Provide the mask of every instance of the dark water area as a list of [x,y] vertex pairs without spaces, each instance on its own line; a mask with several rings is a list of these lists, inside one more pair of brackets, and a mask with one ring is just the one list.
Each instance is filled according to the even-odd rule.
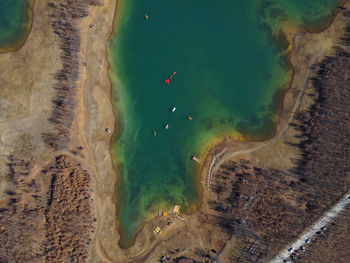
[[[168,211],[175,203],[189,208],[199,200],[198,180],[195,176],[197,164],[190,159],[193,154],[202,157],[210,142],[217,141],[229,135],[238,139],[259,136],[264,139],[273,136],[283,90],[288,83],[290,70],[286,57],[289,43],[281,28],[286,25],[315,28],[322,22],[330,20],[338,1],[330,0],[303,1],[299,0],[251,0],[239,1],[223,0],[218,2],[206,0],[191,0],[179,2],[172,2],[161,0],[129,0],[119,2],[116,23],[116,31],[109,45],[110,74],[113,84],[118,122],[118,134],[113,143],[113,152],[119,175],[119,186],[117,190],[119,231],[122,237],[119,245],[126,246],[131,244],[137,231],[147,217],[153,216],[159,211]],[[176,71],[168,85],[164,81]]]
[[17,48],[22,44],[25,39],[30,27],[31,19],[31,14],[32,0],[1,0],[0,3],[0,52],[3,51],[3,52],[13,50]]

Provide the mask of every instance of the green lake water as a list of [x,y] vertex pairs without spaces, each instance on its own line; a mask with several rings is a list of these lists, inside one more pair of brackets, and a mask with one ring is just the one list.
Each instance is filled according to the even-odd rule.
[[[190,160],[191,155],[202,155],[209,143],[237,132],[244,136],[271,137],[278,110],[279,95],[288,82],[290,69],[286,61],[287,42],[283,34],[278,34],[280,28],[285,23],[312,29],[319,29],[329,23],[338,1],[330,0],[269,0],[224,0],[218,1],[202,0],[171,1],[167,0],[121,0],[118,7],[115,32],[109,43],[110,76],[113,83],[115,104],[118,120],[118,134],[114,140],[112,148],[119,177],[117,193],[119,230],[121,234],[120,246],[127,246],[131,244],[137,231],[147,216],[156,214],[158,210],[168,210],[177,202],[187,209],[197,202],[199,197],[199,183],[196,177],[196,163]],[[168,85],[163,82],[175,71],[177,72]],[[177,108],[175,112],[170,112],[173,106]],[[169,129],[165,130],[165,124],[169,124]],[[144,18],[145,13],[149,16],[148,20]],[[191,121],[186,118],[190,115],[193,119]],[[152,135],[155,129],[157,136]]]
[[0,3],[0,51],[5,51],[12,50],[16,48],[21,45],[24,40],[29,28],[30,20],[30,14],[31,0],[1,0]]

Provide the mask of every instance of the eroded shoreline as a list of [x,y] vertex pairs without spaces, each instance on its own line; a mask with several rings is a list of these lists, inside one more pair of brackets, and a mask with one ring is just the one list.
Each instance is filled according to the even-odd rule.
[[[181,219],[175,214],[170,214],[166,217],[157,217],[147,222],[137,236],[134,245],[127,249],[121,249],[118,245],[119,236],[116,226],[116,211],[115,186],[117,179],[113,166],[110,150],[111,134],[106,132],[105,128],[115,129],[115,118],[111,101],[111,84],[108,74],[108,64],[105,43],[111,35],[117,2],[113,0],[106,0],[103,5],[89,7],[87,17],[81,19],[77,25],[80,31],[81,42],[78,54],[79,72],[76,84],[76,105],[72,110],[73,121],[68,134],[69,140],[59,149],[53,149],[43,142],[41,135],[49,132],[55,134],[59,129],[50,121],[52,101],[57,94],[53,88],[57,80],[54,76],[62,68],[58,40],[49,24],[46,3],[35,1],[34,6],[38,12],[33,21],[33,28],[22,48],[16,52],[0,55],[0,61],[9,65],[14,64],[17,68],[10,68],[0,75],[1,80],[12,71],[20,77],[19,83],[6,82],[12,88],[21,88],[18,94],[21,104],[12,96],[3,101],[9,105],[21,105],[22,108],[8,108],[5,115],[1,115],[0,124],[2,131],[1,139],[8,144],[1,146],[1,151],[5,156],[12,153],[14,166],[1,166],[1,175],[7,174],[9,168],[13,167],[17,180],[21,187],[7,186],[0,201],[1,210],[10,199],[23,200],[20,204],[38,205],[38,227],[44,227],[33,234],[32,239],[37,233],[40,243],[43,239],[48,218],[57,214],[46,208],[46,194],[59,189],[66,192],[72,190],[63,183],[53,184],[49,179],[51,172],[58,173],[55,169],[61,169],[62,162],[70,172],[61,173],[63,181],[72,172],[81,177],[84,190],[81,197],[71,200],[73,207],[77,208],[77,204],[85,207],[87,213],[81,222],[84,233],[88,229],[92,231],[89,236],[80,238],[86,242],[91,237],[90,244],[77,243],[77,247],[83,248],[81,262],[155,262],[164,254],[170,255],[173,260],[199,260],[213,248],[224,257],[234,243],[234,235],[229,233],[213,219],[220,215],[209,206],[208,201],[212,200],[214,193],[206,191],[205,184],[201,184],[203,194],[200,207],[196,212],[189,214],[181,214]],[[315,63],[319,62],[325,55],[329,55],[342,33],[339,29],[344,27],[345,23],[339,16],[326,30],[318,34],[303,33],[293,36],[294,48],[291,54],[291,63],[295,65],[291,86],[284,98],[285,103],[276,129],[282,131],[290,115],[290,110],[304,80],[308,65],[315,51],[320,55]],[[285,142],[294,138],[295,133],[290,128],[281,140],[251,156],[243,155],[238,157],[251,159],[275,169],[286,169],[292,166],[291,158],[300,157],[300,151],[287,148]],[[211,148],[202,170],[202,178],[206,177],[205,173],[211,162],[211,157],[221,151],[223,146],[229,150],[237,151],[258,145],[262,142],[245,142],[226,139],[225,146],[221,143]],[[55,207],[60,210],[58,217],[63,222],[74,217],[74,210],[67,212],[65,206],[59,206],[67,201],[58,199]],[[55,262],[55,254],[38,257],[41,248],[32,243],[36,248],[27,247],[35,252],[32,262]],[[305,96],[299,110],[305,110],[314,99]],[[0,236],[9,234],[10,227],[0,225]],[[154,235],[153,229],[158,225],[163,231],[161,236]],[[60,228],[56,228],[57,234],[64,233],[65,222]],[[36,192],[31,195],[26,195],[21,192],[29,189]],[[73,257],[73,251],[66,250],[64,255]],[[40,71],[28,72],[29,65]],[[65,200],[75,195],[73,190],[71,195],[66,195]],[[48,216],[47,220],[42,212],[46,209]],[[48,51],[43,55],[39,47]],[[68,221],[68,227],[73,221],[78,219]],[[24,179],[19,181],[17,175]],[[54,244],[59,248],[62,244]],[[14,252],[13,256],[20,256]],[[27,231],[24,227],[23,234]]]

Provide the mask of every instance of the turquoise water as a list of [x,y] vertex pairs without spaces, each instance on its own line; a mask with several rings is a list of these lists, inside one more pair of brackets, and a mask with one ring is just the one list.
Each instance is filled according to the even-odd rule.
[[[273,135],[273,125],[276,118],[278,94],[287,83],[290,70],[286,62],[286,51],[288,44],[284,35],[279,30],[284,23],[313,27],[329,22],[337,1],[325,0],[315,0],[311,1],[291,0],[286,1],[230,0],[215,1],[203,0],[171,1],[165,0],[129,0],[119,2],[116,23],[116,32],[111,41],[109,47],[111,70],[110,74],[114,89],[116,110],[119,123],[118,134],[112,145],[120,180],[118,191],[118,220],[121,236],[120,245],[127,246],[132,243],[135,233],[147,216],[159,210],[168,210],[176,203],[189,207],[198,200],[198,182],[195,176],[196,164],[189,159],[193,155],[202,156],[209,143],[237,132],[245,136],[253,136],[268,137]],[[175,70],[176,74],[167,86],[164,82]],[[169,130],[165,129],[165,124],[169,124]],[[149,16],[148,20],[144,18],[145,13]],[[176,106],[176,112],[170,112]],[[155,130],[158,136],[152,135]]]
[[17,47],[22,43],[29,28],[30,18],[30,14],[31,0],[1,0],[0,3],[0,51],[3,50],[15,49]]

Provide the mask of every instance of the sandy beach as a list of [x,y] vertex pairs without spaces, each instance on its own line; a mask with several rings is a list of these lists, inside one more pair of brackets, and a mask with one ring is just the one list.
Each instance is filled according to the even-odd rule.
[[[72,169],[78,173],[88,174],[91,182],[83,199],[89,197],[88,229],[91,242],[87,245],[88,253],[86,260],[91,262],[156,262],[163,255],[171,253],[172,258],[189,258],[200,261],[211,247],[220,252],[221,262],[227,262],[232,249],[231,242],[234,238],[217,225],[213,224],[211,218],[216,214],[207,206],[214,194],[208,186],[220,167],[228,161],[247,160],[275,169],[287,169],[293,166],[292,160],[301,158],[298,149],[288,147],[287,142],[298,142],[295,130],[289,127],[291,115],[308,108],[313,99],[305,94],[310,92],[308,79],[315,72],[307,67],[320,62],[325,56],[333,54],[332,48],[338,43],[346,23],[341,15],[337,16],[329,27],[320,33],[299,32],[285,28],[284,33],[292,40],[289,61],[292,67],[290,73],[290,82],[285,91],[282,106],[276,122],[276,136],[266,141],[238,141],[227,137],[223,142],[208,145],[208,149],[203,156],[205,160],[198,169],[201,191],[201,204],[197,211],[191,214],[182,214],[178,215],[170,210],[168,216],[157,216],[146,222],[137,235],[134,245],[127,249],[120,248],[118,244],[119,236],[116,225],[116,186],[118,175],[114,168],[110,148],[112,136],[118,121],[113,110],[111,82],[108,75],[108,56],[105,44],[113,32],[113,26],[118,0],[104,0],[102,5],[88,6],[88,16],[77,20],[76,25],[80,33],[79,66],[79,76],[76,82],[73,118],[68,146],[64,149],[53,149],[44,142],[42,134],[56,132],[56,126],[49,121],[52,110],[52,101],[56,95],[55,85],[56,81],[55,75],[62,66],[59,37],[52,32],[50,10],[47,5],[56,1],[36,1],[33,5],[33,21],[29,35],[21,48],[13,52],[0,54],[0,82],[4,87],[0,102],[0,150],[1,154],[0,175],[0,204],[4,205],[9,200],[8,191],[16,191],[16,187],[8,177],[9,172],[8,159],[10,155],[29,163],[28,170],[29,178],[41,182],[41,195],[46,195],[50,188],[50,181],[45,181],[42,170],[46,167],[54,166],[58,156],[64,155]],[[153,231],[157,225],[162,229],[162,235],[156,235]],[[44,242],[44,236],[42,231],[37,242]],[[213,157],[221,152],[220,157],[212,163]],[[36,248],[37,254],[43,253]],[[44,262],[39,258],[36,262]]]

